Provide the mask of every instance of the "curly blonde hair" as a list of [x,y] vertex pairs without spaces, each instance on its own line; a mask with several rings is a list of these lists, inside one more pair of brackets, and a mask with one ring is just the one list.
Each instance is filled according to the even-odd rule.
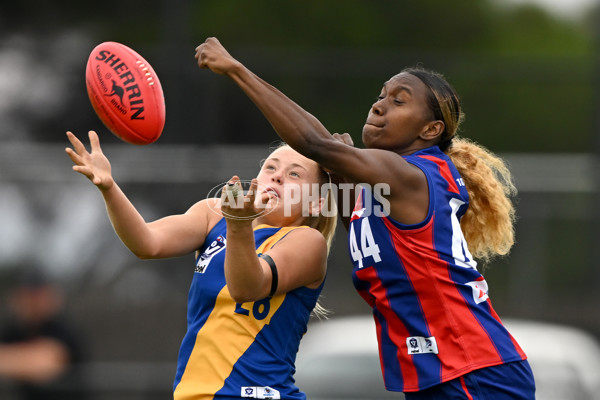
[[427,99],[427,104],[433,114],[433,119],[443,121],[445,127],[437,145],[449,156],[463,179],[470,198],[469,206],[460,223],[471,254],[485,263],[495,256],[508,254],[514,242],[515,209],[511,198],[515,196],[517,192],[512,179],[511,173],[505,161],[482,146],[470,140],[457,136],[457,132],[464,117],[459,98],[454,89],[441,74],[420,68],[409,68],[401,71],[417,77],[430,89]]
[[467,139],[455,137],[446,152],[456,167],[463,179],[469,195],[469,206],[460,223],[469,248],[473,256],[487,262],[495,255],[504,255],[508,254],[514,242],[515,209],[511,197],[516,195],[516,189],[512,181],[512,176],[504,160],[490,152],[485,148]]

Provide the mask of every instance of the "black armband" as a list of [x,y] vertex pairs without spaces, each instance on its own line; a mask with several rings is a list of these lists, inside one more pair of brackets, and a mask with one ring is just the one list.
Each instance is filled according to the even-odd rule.
[[272,275],[272,280],[271,289],[269,294],[268,297],[272,297],[276,291],[277,290],[278,282],[278,275],[276,265],[274,261],[269,255],[265,254],[261,254],[260,257],[264,259],[269,265],[271,269]]

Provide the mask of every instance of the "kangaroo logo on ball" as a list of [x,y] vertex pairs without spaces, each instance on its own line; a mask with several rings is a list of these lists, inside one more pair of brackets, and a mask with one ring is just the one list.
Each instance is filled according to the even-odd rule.
[[112,83],[112,92],[104,95],[107,96],[114,96],[114,95],[118,96],[120,100],[120,105],[125,106],[123,102],[124,89],[120,86],[117,83],[113,78]]

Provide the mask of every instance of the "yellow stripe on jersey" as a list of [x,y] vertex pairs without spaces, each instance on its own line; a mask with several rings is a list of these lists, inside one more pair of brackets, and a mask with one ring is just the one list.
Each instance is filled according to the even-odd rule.
[[[285,299],[285,294],[280,295],[250,303],[243,303],[236,313],[236,304],[229,293],[226,285],[218,295],[213,310],[205,323],[196,336],[195,344],[182,377],[174,392],[174,400],[196,400],[213,399],[215,393],[222,388],[226,379],[231,373],[236,362],[254,342],[256,336],[264,326],[269,324],[273,316]],[[262,243],[257,250],[257,254],[265,252],[292,230],[299,227],[286,227],[281,229]],[[255,313],[266,313],[265,307],[269,307],[268,313],[265,318],[258,319],[254,317]],[[254,228],[260,229],[263,225]]]
[[264,319],[258,320],[253,317],[253,309],[258,302],[242,304],[243,309],[248,310],[248,315],[235,312],[236,305],[225,286],[218,295],[213,311],[198,334],[184,373],[174,393],[174,400],[191,400],[212,399],[214,395],[223,385],[226,379],[230,374],[236,361],[241,357],[254,341],[256,336],[265,325],[269,324],[272,317],[283,302],[285,295],[276,296],[268,300],[260,300],[269,304],[258,304],[257,307],[269,307],[268,315]]
[[[298,228],[308,228],[305,226],[293,226],[291,227],[284,227],[280,229],[277,233],[268,238],[260,245],[256,251],[258,255],[267,251],[281,239],[287,234],[291,231]],[[266,225],[260,225],[254,229],[258,229],[262,227],[269,227]]]

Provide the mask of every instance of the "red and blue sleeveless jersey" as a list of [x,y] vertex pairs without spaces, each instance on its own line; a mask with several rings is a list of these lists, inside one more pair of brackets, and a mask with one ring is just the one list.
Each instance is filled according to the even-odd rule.
[[[228,399],[237,398],[281,399],[306,399],[305,395],[294,384],[295,360],[301,338],[307,330],[308,320],[324,285],[316,289],[301,287],[286,293],[249,303],[236,303],[228,292],[224,272],[224,263],[226,243],[226,223],[223,218],[208,234],[204,247],[199,250],[188,300],[188,328],[180,349],[174,387],[174,400]],[[254,229],[256,249],[257,254],[264,253],[292,230],[307,227],[275,227],[260,225]]]
[[460,226],[460,220],[469,205],[469,197],[462,179],[452,162],[438,147],[434,146],[404,157],[406,161],[420,168],[426,176],[429,189],[429,210],[424,222],[414,225],[404,225],[394,220],[386,213],[387,201],[374,189],[361,188],[351,219],[349,230],[349,249],[353,262],[353,282],[358,292],[372,307],[376,327],[383,377],[387,390],[407,392],[418,391],[456,378],[476,369],[524,359],[525,354],[501,322],[488,297],[488,287],[469,251]]

